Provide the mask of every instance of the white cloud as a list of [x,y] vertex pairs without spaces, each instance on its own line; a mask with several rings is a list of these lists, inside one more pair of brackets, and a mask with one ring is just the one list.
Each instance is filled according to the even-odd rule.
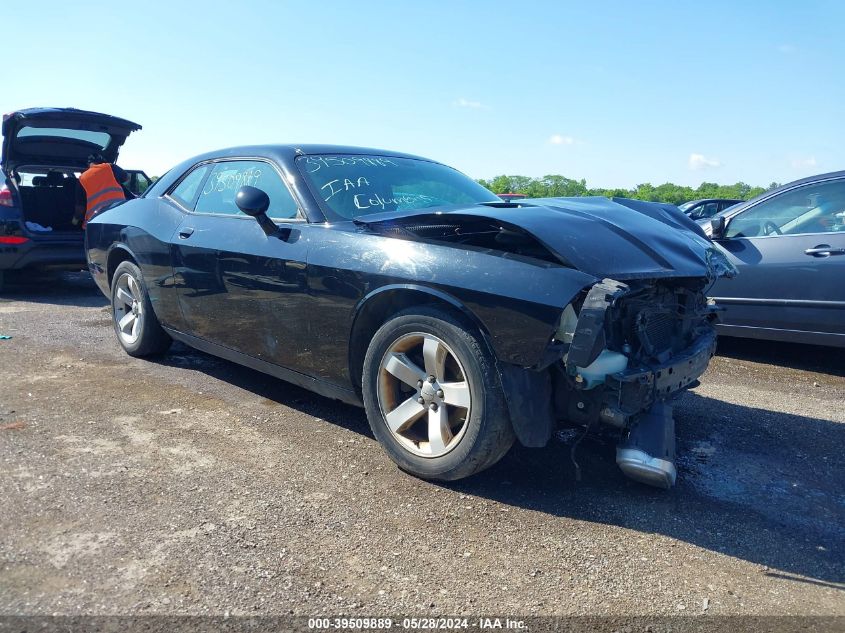
[[782,44],[777,47],[778,51],[784,54],[789,54],[793,53],[797,51],[797,47],[791,44]]
[[465,98],[461,97],[452,104],[459,107],[474,109],[487,109],[487,106],[478,101],[468,100]]
[[791,162],[792,167],[795,169],[801,169],[812,168],[817,166],[817,162],[814,156],[810,156],[805,158],[793,159]]
[[553,134],[548,140],[549,143],[555,145],[573,145],[576,141],[573,137],[569,136],[565,136],[557,134]]
[[721,167],[721,163],[718,159],[708,158],[701,154],[693,153],[689,156],[688,162],[690,170],[700,170],[712,168],[717,168]]

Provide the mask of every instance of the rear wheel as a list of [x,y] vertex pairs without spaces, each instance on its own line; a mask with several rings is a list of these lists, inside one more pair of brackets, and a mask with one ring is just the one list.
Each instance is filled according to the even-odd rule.
[[169,336],[162,328],[153,310],[141,272],[137,265],[129,261],[124,261],[118,265],[112,278],[112,308],[114,328],[119,342],[129,355],[139,357],[162,354],[170,347],[172,341]]
[[418,308],[400,314],[383,325],[374,336],[366,355],[362,387],[367,415],[374,434],[393,460],[404,470],[423,478],[448,481],[464,478],[491,466],[505,454],[515,439],[492,356],[475,333],[449,314],[431,308]]

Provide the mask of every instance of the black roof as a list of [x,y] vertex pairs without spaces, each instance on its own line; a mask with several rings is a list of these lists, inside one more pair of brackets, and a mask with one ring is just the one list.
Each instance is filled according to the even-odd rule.
[[285,162],[291,161],[298,156],[336,154],[367,155],[387,156],[437,162],[420,156],[389,150],[353,146],[324,144],[266,144],[259,145],[236,146],[207,152],[193,157],[183,162],[194,163],[215,158],[234,156],[255,156],[276,158]]
[[293,169],[294,160],[300,156],[336,154],[371,155],[413,159],[436,163],[437,161],[405,153],[388,150],[343,145],[321,144],[267,144],[265,145],[250,145],[230,147],[211,151],[191,157],[175,165],[159,180],[160,186],[169,187],[189,168],[198,163],[221,158],[266,158],[276,161],[284,170]]

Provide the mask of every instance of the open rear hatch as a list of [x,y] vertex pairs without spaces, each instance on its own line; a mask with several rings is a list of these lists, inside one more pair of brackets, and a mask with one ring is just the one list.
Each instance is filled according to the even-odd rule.
[[80,184],[76,176],[86,169],[89,155],[100,154],[107,162],[116,162],[120,148],[130,133],[141,129],[140,125],[124,119],[105,114],[68,108],[31,108],[4,115],[2,125],[3,140],[2,151],[2,169],[7,178],[16,186],[23,211],[26,229],[33,239],[47,240],[64,239],[73,236],[81,240],[82,236],[81,228],[72,224]]
[[100,154],[109,162],[116,162],[121,147],[130,133],[141,129],[141,125],[114,116],[71,108],[31,108],[4,115],[2,126],[3,139],[2,168],[7,174],[18,165],[35,165],[82,169],[87,168],[87,157],[92,154]]

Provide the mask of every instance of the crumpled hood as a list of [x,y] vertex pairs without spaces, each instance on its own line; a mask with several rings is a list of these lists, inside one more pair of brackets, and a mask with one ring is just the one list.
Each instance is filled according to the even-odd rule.
[[735,269],[707,238],[695,223],[666,205],[629,201],[624,204],[602,197],[554,198],[522,200],[517,204],[494,203],[442,210],[427,209],[388,212],[356,218],[356,222],[370,227],[454,223],[460,223],[462,217],[469,221],[484,218],[498,222],[510,230],[522,230],[532,236],[567,265],[599,278],[610,277],[618,280],[644,278],[675,277],[708,277],[733,276]]

